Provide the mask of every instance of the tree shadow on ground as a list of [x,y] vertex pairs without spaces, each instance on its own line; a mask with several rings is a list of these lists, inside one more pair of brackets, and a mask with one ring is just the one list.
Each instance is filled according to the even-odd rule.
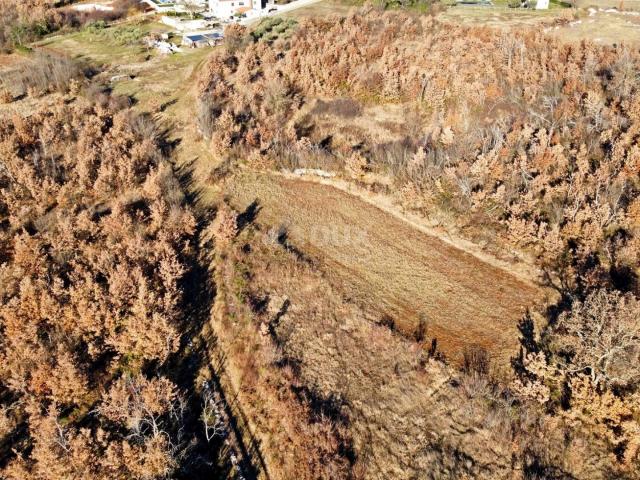
[[[213,307],[217,293],[212,270],[214,251],[202,251],[188,255],[184,260],[190,267],[180,286],[184,294],[181,309],[184,320],[180,326],[182,335],[179,349],[162,368],[182,392],[188,392],[187,398],[188,406],[184,429],[196,436],[197,442],[185,450],[185,456],[175,477],[189,479],[229,478],[234,476],[233,470],[239,470],[243,478],[251,480],[261,477],[268,479],[265,462],[260,451],[260,446],[247,427],[248,423],[235,398],[229,398],[223,389],[221,378],[225,373],[225,356],[220,350],[210,325]],[[208,372],[210,378],[208,382],[219,395],[221,406],[228,421],[228,434],[226,438],[217,437],[207,442],[201,418],[204,404],[199,393],[205,386],[200,384],[203,371]],[[193,168],[197,158],[178,166],[173,165],[175,173],[185,194],[185,201],[192,205],[201,205],[202,190],[194,179]],[[197,229],[192,245],[199,245],[198,236],[214,217],[213,209],[193,208],[197,222]]]

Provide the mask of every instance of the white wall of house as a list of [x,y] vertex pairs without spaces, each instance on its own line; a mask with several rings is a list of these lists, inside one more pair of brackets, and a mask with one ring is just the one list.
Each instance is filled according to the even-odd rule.
[[[216,16],[222,19],[227,19],[231,17],[240,10],[251,9],[253,8],[254,4],[253,0],[209,0],[209,10]],[[258,5],[261,3],[257,0],[254,5]]]
[[161,22],[179,31],[192,31],[206,28],[210,22],[206,20],[198,19],[192,20],[188,18],[169,16],[161,16]]

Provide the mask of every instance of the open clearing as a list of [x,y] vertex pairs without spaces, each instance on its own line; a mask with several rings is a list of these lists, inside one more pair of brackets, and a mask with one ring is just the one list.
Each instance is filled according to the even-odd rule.
[[567,41],[579,41],[584,39],[588,39],[600,44],[617,44],[621,43],[637,45],[640,44],[640,14],[637,12],[623,12],[619,13],[598,11],[569,25],[552,29],[550,33],[557,35]]
[[[437,18],[441,20],[463,25],[486,26],[508,30],[517,28],[542,26],[547,33],[554,35],[564,41],[571,42],[585,40],[590,40],[602,44],[610,44],[621,43],[636,44],[640,43],[640,16],[634,11],[616,12],[599,10],[595,12],[582,11],[574,18],[572,9],[555,8],[545,11],[540,11],[502,7],[478,7],[461,6],[448,9]],[[625,8],[638,8],[639,3],[625,3]],[[600,10],[611,5],[599,5]]]
[[377,312],[376,322],[391,318],[404,333],[414,333],[421,319],[425,321],[428,337],[437,339],[439,349],[457,363],[465,346],[479,345],[487,349],[497,364],[504,365],[516,351],[518,339],[518,322],[527,309],[543,296],[541,289],[419,230],[371,205],[335,188],[311,182],[287,179],[274,175],[246,172],[235,177],[226,189],[233,206],[243,212],[253,203],[257,204],[257,222],[262,225],[285,228],[291,244],[318,261],[328,278],[349,298],[371,312]]
[[[640,43],[640,15],[636,15],[640,7],[640,1],[628,0],[624,2],[625,12],[611,12],[599,11],[589,17],[587,10],[580,11],[578,17],[572,18],[572,9],[559,7],[558,2],[552,3],[550,9],[545,11],[537,11],[533,9],[521,9],[507,8],[506,1],[494,0],[495,7],[458,6],[449,8],[436,16],[439,20],[464,25],[485,26],[508,30],[516,28],[541,26],[550,34],[558,36],[562,40],[569,42],[589,40],[602,44],[624,43],[635,44]],[[361,6],[362,2],[351,1],[323,0],[315,4],[281,15],[287,17],[299,19],[310,17],[325,17],[336,14],[345,15]],[[593,6],[601,9],[618,8],[620,4],[619,0],[587,1],[578,1],[579,6],[585,8]]]
[[281,16],[285,18],[294,18],[299,19],[313,17],[326,17],[332,15],[346,15],[352,10],[358,8],[361,6],[358,1],[351,2],[335,0],[322,0],[322,1],[300,8],[290,12],[284,12]]

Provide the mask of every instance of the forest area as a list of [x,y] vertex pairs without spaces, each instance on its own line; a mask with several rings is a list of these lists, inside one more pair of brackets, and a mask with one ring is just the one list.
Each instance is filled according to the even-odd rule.
[[[8,480],[217,478],[290,480],[411,478],[640,479],[640,51],[632,46],[563,41],[537,27],[512,31],[440,21],[438,4],[426,12],[369,5],[335,17],[269,18],[254,26],[226,25],[223,42],[190,74],[183,90],[152,111],[134,97],[116,93],[89,57],[29,46],[39,38],[129,16],[139,2],[114,0],[114,10],[87,12],[68,9],[67,2],[0,0],[0,50],[25,56],[8,73],[0,72],[0,102],[9,107],[27,101],[36,108],[0,112],[0,478]],[[438,281],[477,276],[476,294],[496,297],[473,305],[449,284],[432,298],[434,311],[464,304],[470,323],[519,312],[511,349],[503,365],[488,346],[498,325],[486,325],[482,336],[456,344],[457,357],[442,348],[442,335],[424,315],[387,312],[382,287],[336,274],[326,252],[298,240],[295,221],[313,235],[352,222],[343,242],[364,241],[363,250],[394,241],[392,235],[372,235],[375,230],[415,233],[406,243],[396,240],[401,262],[390,247],[384,264],[365,254],[365,266],[389,281],[413,267],[417,280],[429,263],[406,265],[423,249],[437,250],[438,235],[461,239],[483,253],[453,252],[461,244],[448,244],[443,262],[464,270],[491,256],[495,262]],[[437,225],[432,243],[422,242],[405,215]],[[295,204],[308,218],[278,224],[278,202]],[[172,104],[185,101],[187,122],[176,139]],[[373,203],[358,203],[358,196],[386,200],[394,221]],[[516,298],[528,307],[482,311]],[[208,155],[193,156],[187,141],[203,145]],[[378,303],[359,300],[367,283]],[[529,277],[511,275],[510,267],[526,266]],[[381,224],[372,227],[349,209]]]
[[28,115],[4,117],[0,120],[0,226],[0,326],[1,334],[0,351],[0,476],[7,479],[116,478],[190,478],[229,471],[235,467],[218,456],[225,426],[217,392],[201,374],[203,363],[192,338],[199,326],[187,299],[199,285],[193,271],[197,221],[169,160],[172,148],[164,131],[151,116],[132,110],[130,99],[113,95],[87,78],[78,64],[58,55],[40,53],[37,62],[23,69],[12,79],[26,79],[26,95],[55,99]]

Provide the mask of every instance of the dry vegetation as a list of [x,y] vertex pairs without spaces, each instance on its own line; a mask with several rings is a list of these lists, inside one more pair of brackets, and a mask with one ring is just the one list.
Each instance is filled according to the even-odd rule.
[[[227,28],[224,46],[213,51],[196,84],[197,106],[185,86],[202,54],[134,65],[120,65],[122,52],[141,62],[146,54],[135,42],[95,28],[89,33],[108,45],[83,47],[106,58],[104,76],[131,71],[141,73],[138,86],[131,77],[115,87],[139,94],[138,105],[90,82],[92,71],[53,51],[56,45],[75,49],[85,37],[63,39],[2,71],[0,100],[9,103],[0,118],[0,477],[10,480],[212,478],[333,479],[444,478],[529,479],[636,479],[640,471],[640,198],[640,55],[624,45],[564,44],[536,29],[514,32],[441,23],[432,16],[367,8],[347,16],[296,20],[268,19],[250,32],[237,24]],[[13,49],[51,31],[124,15],[132,2],[120,1],[113,16],[90,18],[52,2],[0,0],[0,48]],[[446,243],[405,220],[419,217],[454,238]],[[540,278],[523,278],[508,261],[530,258]],[[184,135],[176,152],[156,120],[174,115],[173,141]],[[317,169],[328,185],[308,182],[290,171],[299,168]],[[451,244],[461,236],[478,243],[473,256]],[[23,96],[31,102],[28,113],[5,115]],[[191,129],[195,111],[203,145]],[[367,203],[348,193],[371,194]],[[218,191],[214,215],[210,193]],[[501,257],[484,263],[488,251]]]
[[[236,238],[217,248],[217,309],[214,323],[233,389],[263,453],[270,478],[484,478],[488,479],[539,478],[635,478],[637,423],[632,419],[633,403],[621,401],[609,392],[601,396],[582,375],[573,377],[575,391],[570,410],[560,406],[562,379],[568,370],[551,370],[544,360],[526,359],[527,380],[519,380],[508,386],[495,383],[487,374],[488,363],[481,350],[467,349],[462,373],[441,363],[431,350],[428,338],[407,338],[374,321],[379,312],[375,305],[361,307],[348,300],[315,263],[291,244],[285,232],[250,224],[241,229]],[[292,426],[290,401],[291,392],[307,401],[313,415],[296,417]],[[309,429],[326,431],[323,443],[306,444]],[[614,453],[623,443],[629,458],[617,459]],[[549,385],[546,398],[533,394]],[[285,456],[285,452],[301,452],[302,459]],[[323,459],[324,469],[319,469],[318,459]]]
[[[622,273],[638,266],[637,212],[638,156],[634,142],[638,127],[637,52],[623,47],[603,48],[586,43],[575,46],[563,45],[536,32],[511,37],[488,29],[443,27],[429,17],[420,19],[398,14],[373,12],[333,21],[305,21],[290,40],[260,42],[238,53],[231,49],[216,51],[201,81],[201,108],[207,116],[215,152],[240,146],[256,162],[291,168],[301,166],[342,168],[355,178],[369,171],[390,175],[394,181],[392,190],[410,209],[445,211],[461,225],[489,224],[496,233],[492,241],[501,241],[535,253],[541,265],[563,271],[568,288],[588,287],[592,277],[603,278],[611,271],[613,284],[633,282],[633,276]],[[382,103],[403,102],[414,115],[403,139],[390,145],[373,138],[351,138],[338,132],[314,131],[314,115],[299,115],[307,96],[347,95],[359,101]]]
[[[521,318],[521,353],[512,352],[515,381],[499,386],[487,378],[487,354],[482,348],[463,352],[466,374],[460,382],[492,405],[506,402],[526,417],[534,414],[552,445],[564,445],[562,451],[519,451],[510,467],[501,470],[496,452],[463,453],[473,441],[470,435],[456,443],[457,453],[442,445],[426,447],[439,462],[464,457],[470,470],[441,470],[440,477],[608,478],[612,476],[636,478],[638,470],[640,321],[637,304],[640,259],[639,212],[640,59],[637,50],[621,45],[603,47],[587,42],[567,45],[537,29],[506,33],[500,30],[442,24],[432,18],[367,9],[345,17],[303,20],[280,35],[250,36],[239,26],[228,32],[226,47],[213,53],[199,83],[199,118],[201,131],[224,166],[213,170],[209,180],[216,183],[235,164],[256,169],[309,168],[330,171],[362,187],[388,195],[404,208],[428,217],[499,252],[512,251],[531,257],[542,273],[540,281],[560,294],[552,306],[539,305],[546,322],[537,326],[528,313]],[[225,310],[218,321],[230,317],[225,340],[231,346],[253,316],[253,334],[268,336],[276,325],[260,326],[261,310],[277,286],[263,270],[275,252],[263,253],[255,263],[246,261],[258,249],[240,228],[241,245],[224,242],[235,254],[220,257],[218,284],[225,287]],[[352,348],[329,348],[323,359],[308,357],[305,349],[312,348],[311,314],[291,322],[289,335],[301,343],[277,343],[284,355],[289,347],[298,353],[290,363],[303,371],[304,385],[324,384],[321,399],[344,391],[358,395],[313,366],[351,361]],[[283,221],[280,213],[302,198],[293,182],[265,203],[267,223]],[[303,264],[311,261],[302,235],[293,241],[279,234],[281,247]],[[229,192],[247,206],[256,184],[243,185],[242,177]],[[379,457],[370,478],[386,478],[394,454]],[[358,455],[364,455],[366,440],[351,426],[358,470]],[[323,281],[336,285],[331,260],[321,266]],[[416,456],[398,476],[409,478],[420,462]],[[407,321],[403,311],[395,319],[377,321],[386,328]],[[300,225],[332,220],[312,212]],[[316,294],[315,284],[304,274],[298,283]],[[511,424],[508,438],[520,446],[519,430]],[[333,304],[324,311],[340,317],[347,309]],[[386,298],[380,293],[380,307],[366,318],[378,319]],[[457,306],[469,300],[450,294],[449,303]],[[241,391],[244,372],[235,376],[235,389]],[[300,298],[295,307],[305,309],[312,298]],[[273,187],[262,187],[254,196],[269,195]],[[379,422],[387,429],[394,424],[393,416]],[[372,295],[385,289],[384,282],[371,287]],[[322,248],[312,244],[314,257],[323,257]],[[349,285],[340,294],[351,302]],[[347,277],[356,290],[359,279]],[[471,469],[484,461],[486,470]],[[267,464],[276,454],[267,450]],[[271,430],[257,428],[267,438]],[[383,279],[393,268],[379,272]],[[259,412],[249,414],[258,423]]]
[[542,300],[543,292],[536,286],[417,229],[401,219],[397,219],[374,206],[329,186],[263,174],[241,173],[228,182],[225,191],[240,211],[246,211],[254,201],[258,203],[256,221],[263,225],[280,226],[290,242],[321,265],[334,286],[355,303],[367,306],[373,322],[386,324],[408,336],[421,335],[424,341],[433,342],[439,352],[443,353],[451,363],[460,365],[465,346],[481,346],[489,353],[495,368],[508,369],[511,356],[518,346],[518,321],[527,310]]
[[186,319],[181,281],[190,267],[190,240],[196,224],[166,157],[161,133],[151,120],[128,109],[78,98],[46,107],[26,117],[3,118],[0,122],[0,148],[2,159],[0,174],[1,256],[0,279],[0,389],[2,413],[0,476],[7,479],[114,478],[159,478],[196,471],[215,457],[213,443],[207,460],[198,444],[203,441],[197,418],[200,400],[181,375],[173,359],[183,348],[180,341]]
[[125,17],[131,12],[140,8],[140,0],[114,0],[112,4],[113,10],[102,10],[80,11],[64,6],[71,1],[61,0],[0,0],[0,51],[10,51],[17,47],[25,47],[31,42],[49,33],[66,28],[75,28],[101,21],[111,21]]
[[[44,105],[27,115],[3,118],[0,127],[1,170],[0,175],[0,286],[0,475],[6,479],[113,478],[209,478],[214,475],[253,479],[252,458],[239,439],[223,393],[206,371],[215,366],[199,338],[191,336],[211,300],[207,278],[198,276],[197,224],[167,156],[171,149],[154,120],[131,109],[129,100],[112,96],[104,89],[89,83],[78,66],[67,58],[41,52],[2,79]],[[283,466],[279,478],[321,478],[329,471],[332,478],[344,478],[349,470],[348,435],[317,410],[310,400],[274,374],[267,383],[260,382],[252,394],[258,408],[264,408],[261,398],[266,394],[278,416],[266,417]],[[214,239],[218,249],[232,242],[237,230],[234,212],[221,209],[211,227],[201,233],[202,244]],[[296,447],[296,456],[289,455],[291,440]],[[263,368],[280,371],[268,362]],[[259,365],[258,355],[249,365]]]
[[[348,432],[342,423],[331,417],[331,412],[326,411],[322,401],[297,380],[286,360],[281,358],[279,347],[270,340],[270,327],[266,324],[259,324],[254,321],[252,311],[256,309],[266,311],[266,300],[247,296],[246,283],[251,272],[247,270],[236,271],[235,265],[241,260],[242,249],[234,240],[238,232],[238,217],[232,209],[224,204],[218,211],[215,219],[202,237],[206,248],[215,248],[216,253],[214,278],[217,286],[216,301],[211,313],[213,330],[221,349],[225,353],[224,368],[227,391],[233,392],[239,407],[238,416],[247,419],[247,427],[256,444],[263,472],[269,478],[285,480],[291,478],[307,479],[352,478],[351,465],[353,461]],[[286,311],[287,305],[277,305],[278,309]]]
[[27,96],[36,98],[54,92],[64,94],[70,92],[77,93],[87,75],[91,73],[88,69],[83,69],[81,65],[64,55],[41,50],[37,50],[33,55],[16,64],[13,68],[7,68],[0,72],[0,87],[5,103],[12,103],[15,99]]

